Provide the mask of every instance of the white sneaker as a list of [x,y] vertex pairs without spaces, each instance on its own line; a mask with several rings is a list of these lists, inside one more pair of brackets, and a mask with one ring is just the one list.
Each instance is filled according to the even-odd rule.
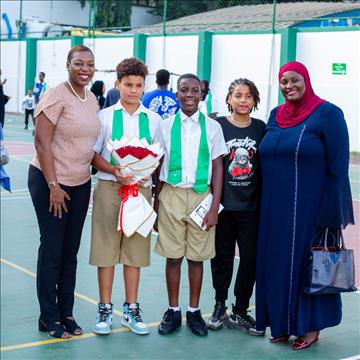
[[129,305],[126,303],[124,303],[123,308],[122,324],[127,327],[133,332],[140,335],[145,335],[149,334],[149,329],[145,323],[143,322],[140,313],[139,303],[133,303]]
[[96,323],[94,325],[92,329],[94,333],[99,334],[109,334],[111,330],[113,313],[112,312],[113,304],[109,304],[99,303],[98,306],[98,310],[96,319]]

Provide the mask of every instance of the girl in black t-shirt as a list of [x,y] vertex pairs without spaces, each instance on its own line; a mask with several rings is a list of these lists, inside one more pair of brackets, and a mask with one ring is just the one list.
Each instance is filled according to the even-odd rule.
[[[224,164],[224,182],[222,198],[224,209],[219,216],[215,237],[216,255],[211,261],[212,276],[215,293],[215,304],[214,311],[207,324],[210,329],[221,329],[225,323],[229,328],[234,328],[252,335],[263,335],[264,331],[257,331],[255,319],[247,314],[255,280],[256,270],[256,247],[258,232],[258,212],[260,188],[260,169],[257,151],[265,132],[265,123],[260,120],[250,117],[251,110],[256,109],[260,101],[258,89],[252,81],[240,78],[233,81],[229,87],[226,102],[231,115],[227,117],[221,117],[217,119],[222,127],[229,154],[223,158]],[[234,293],[236,299],[229,317],[226,312],[226,302],[228,295],[228,290],[232,279],[236,242],[240,251],[240,263],[236,278]]]

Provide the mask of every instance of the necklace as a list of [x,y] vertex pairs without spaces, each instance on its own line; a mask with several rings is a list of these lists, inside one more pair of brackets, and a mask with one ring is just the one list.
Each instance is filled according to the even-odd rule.
[[249,120],[245,123],[240,123],[235,120],[234,119],[232,115],[230,117],[230,121],[236,126],[240,128],[244,128],[249,127],[252,122],[252,120],[249,116]]
[[69,80],[67,80],[67,82],[75,96],[82,102],[85,102],[87,99],[87,90],[85,87],[85,95],[84,99],[81,98],[74,89]]

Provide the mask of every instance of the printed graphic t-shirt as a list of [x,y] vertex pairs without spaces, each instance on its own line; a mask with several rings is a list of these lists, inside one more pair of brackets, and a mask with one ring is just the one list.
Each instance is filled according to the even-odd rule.
[[145,107],[159,114],[163,120],[174,115],[177,111],[179,107],[178,102],[174,93],[168,90],[157,89],[148,93],[145,93],[142,99],[142,102]]
[[257,152],[261,141],[265,133],[265,123],[261,120],[253,118],[249,127],[245,128],[239,128],[234,125],[225,117],[219,117],[217,120],[221,125],[228,150],[228,154],[224,158],[224,182],[222,198],[221,202],[225,211],[257,211],[259,203],[259,196],[261,189],[260,166]]

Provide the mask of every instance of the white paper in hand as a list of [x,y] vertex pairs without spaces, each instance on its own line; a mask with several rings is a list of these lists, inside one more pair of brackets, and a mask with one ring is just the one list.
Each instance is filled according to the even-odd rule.
[[[213,196],[210,192],[205,198],[193,211],[190,215],[190,218],[203,230],[205,230],[205,226],[203,227],[202,225],[203,221],[211,206],[213,198]],[[223,209],[223,207],[220,203],[218,213],[220,213]]]

